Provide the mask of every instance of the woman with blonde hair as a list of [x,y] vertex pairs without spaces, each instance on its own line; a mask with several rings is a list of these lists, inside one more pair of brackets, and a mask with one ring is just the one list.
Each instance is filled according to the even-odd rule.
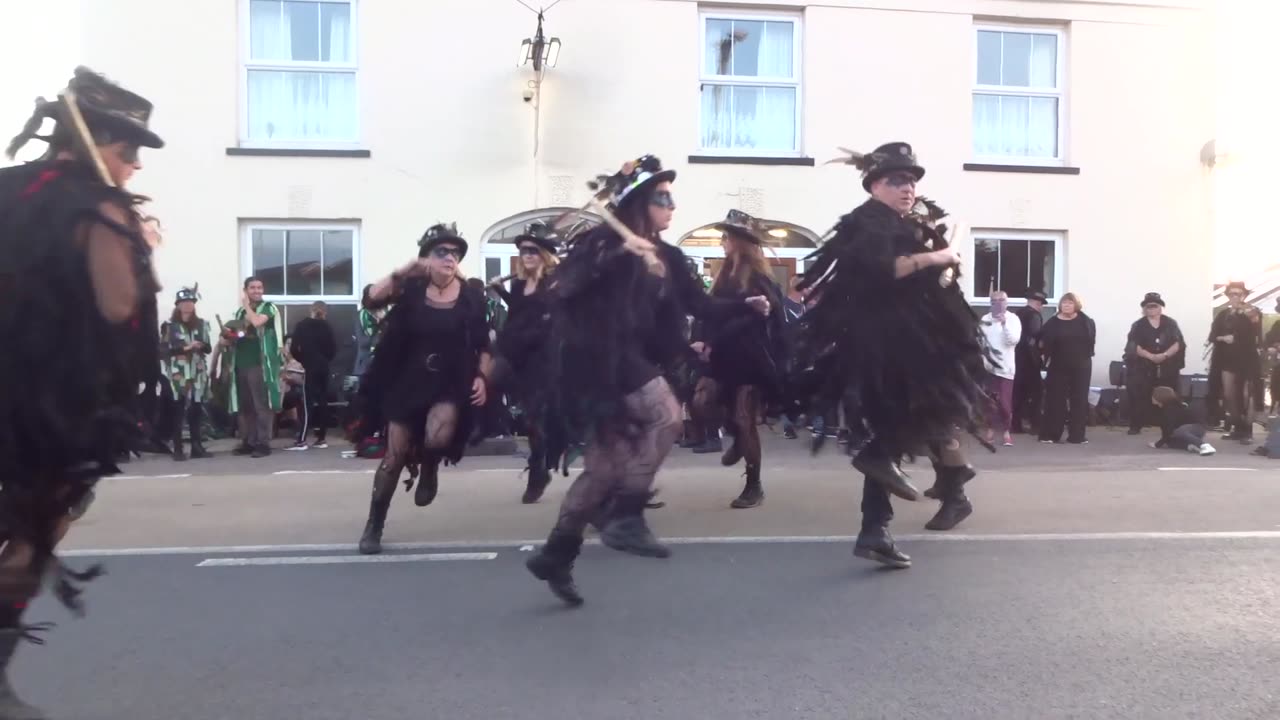
[[[555,229],[542,221],[529,224],[516,240],[519,255],[514,274],[494,279],[489,285],[509,307],[507,320],[496,342],[496,356],[516,375],[514,384],[521,408],[528,420],[540,413],[530,386],[537,381],[534,376],[535,359],[540,358],[543,341],[549,332],[549,293],[553,272],[559,261],[557,254],[559,242]],[[551,470],[557,466],[563,447],[561,442],[548,442],[542,423],[531,421],[526,423],[529,445],[527,485],[522,498],[523,504],[532,504],[540,499],[551,480]],[[510,292],[502,286],[508,280],[511,284]]]
[[1083,302],[1076,293],[1067,292],[1060,300],[1057,314],[1045,322],[1041,335],[1040,347],[1047,366],[1044,420],[1039,438],[1042,443],[1060,443],[1064,425],[1067,431],[1067,443],[1085,444],[1088,415],[1088,398],[1096,338],[1096,326],[1093,320],[1083,312]]
[[766,406],[781,402],[781,381],[785,360],[784,326],[785,322],[781,291],[773,279],[763,253],[764,232],[757,220],[743,212],[731,210],[725,220],[716,226],[721,232],[725,259],[714,279],[710,292],[713,297],[728,300],[764,296],[770,301],[769,315],[743,314],[721,323],[699,322],[694,335],[694,348],[708,364],[707,373],[698,381],[693,403],[696,414],[714,428],[725,418],[733,433],[733,441],[722,457],[722,465],[733,466],[745,459],[745,486],[730,506],[739,509],[758,507],[764,498],[761,480],[761,445],[757,427]]

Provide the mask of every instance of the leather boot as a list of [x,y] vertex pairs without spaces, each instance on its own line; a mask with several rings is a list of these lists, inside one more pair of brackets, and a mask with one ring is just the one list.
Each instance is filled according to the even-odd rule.
[[429,454],[422,462],[420,468],[420,475],[417,480],[417,486],[414,493],[414,503],[421,508],[429,505],[434,501],[438,491],[438,471],[441,460],[438,456]]
[[639,493],[620,494],[615,501],[612,515],[607,521],[600,534],[601,542],[612,549],[644,557],[666,558],[671,556],[670,550],[659,542],[645,521],[643,511],[650,498],[648,491]]
[[913,486],[897,464],[886,457],[871,454],[864,450],[855,457],[852,464],[857,471],[881,484],[892,494],[909,501],[917,501],[921,498],[919,490]]
[[909,568],[911,564],[911,558],[897,549],[894,541],[886,526],[876,526],[872,527],[864,527],[858,535],[853,552],[856,557],[873,560],[889,567],[901,569]]
[[929,530],[940,531],[951,530],[972,513],[973,508],[964,491],[964,485],[976,476],[976,472],[970,465],[954,467],[938,467],[936,486],[942,504],[936,514],[924,527]]
[[45,720],[46,716],[38,709],[26,703],[17,696],[9,681],[7,670],[18,644],[22,639],[22,630],[18,628],[7,628],[0,631],[0,720]]
[[195,412],[189,422],[188,427],[190,438],[190,458],[195,459],[205,459],[213,456],[204,448],[201,435],[202,431],[201,413]]
[[764,497],[760,476],[761,466],[748,464],[745,473],[746,480],[744,488],[739,496],[731,502],[731,507],[735,509],[744,509],[758,507],[763,503]]
[[534,504],[541,498],[552,479],[550,471],[546,466],[545,461],[537,460],[531,457],[528,469],[527,485],[522,498],[522,504]]
[[385,466],[379,466],[374,478],[369,514],[367,522],[359,543],[359,552],[367,555],[378,554],[382,551],[381,540],[389,505],[394,494],[396,479]]
[[[924,497],[939,500],[943,499],[944,476],[946,468],[935,461],[932,463],[935,474],[935,480],[933,485],[922,493]],[[965,465],[964,470],[962,484],[976,477],[976,472],[971,466]]]
[[580,551],[584,539],[579,535],[553,530],[546,543],[540,551],[529,558],[526,562],[527,569],[538,579],[546,582],[553,593],[569,606],[576,607],[582,605],[584,600],[576,587],[572,575],[573,564]]

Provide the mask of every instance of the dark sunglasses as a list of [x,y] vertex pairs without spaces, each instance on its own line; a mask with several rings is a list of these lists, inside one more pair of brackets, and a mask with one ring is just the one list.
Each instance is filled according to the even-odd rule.
[[675,209],[675,202],[671,192],[666,190],[654,192],[650,200],[650,204],[657,207],[668,209]]
[[138,161],[140,148],[138,145],[126,144],[121,149],[119,153],[121,161],[130,165],[134,164]]
[[899,188],[904,187],[909,185],[914,186],[917,181],[913,175],[906,173],[894,173],[886,177],[886,182],[890,187]]
[[536,246],[528,245],[518,247],[520,256],[536,256],[540,255],[540,248]]
[[449,246],[437,246],[431,252],[432,256],[439,259],[443,259],[451,256],[458,260],[460,260],[462,256],[461,250],[455,247]]

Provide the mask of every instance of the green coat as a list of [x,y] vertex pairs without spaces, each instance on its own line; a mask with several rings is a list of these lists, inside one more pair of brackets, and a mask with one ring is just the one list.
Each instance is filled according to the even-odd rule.
[[[262,360],[261,365],[270,408],[278,413],[282,408],[282,398],[279,382],[280,371],[283,363],[282,350],[280,343],[283,336],[282,319],[278,308],[272,303],[264,301],[254,311],[268,316],[268,322],[255,330],[262,337],[261,348]],[[236,346],[231,346],[226,351],[229,355],[228,366],[231,372],[233,390],[230,394],[230,412],[238,412],[238,393],[234,391],[234,381],[236,370]],[[248,324],[245,310],[241,308],[235,312],[234,319]]]
[[[161,347],[162,367],[171,384],[175,398],[184,398],[187,386],[192,388],[191,401],[197,403],[207,402],[211,392],[208,356],[213,343],[208,322],[202,320],[194,330],[174,321],[167,321],[161,325]],[[204,347],[186,355],[176,354],[181,348],[194,343],[200,343]]]

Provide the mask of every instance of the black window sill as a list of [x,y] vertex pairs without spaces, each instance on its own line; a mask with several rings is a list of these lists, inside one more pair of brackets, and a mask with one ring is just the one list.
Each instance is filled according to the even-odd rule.
[[232,156],[284,157],[345,158],[367,158],[371,157],[370,151],[365,149],[312,149],[290,148],[256,148],[228,147],[225,155]]
[[727,164],[750,165],[795,166],[806,166],[811,167],[815,166],[815,160],[810,157],[781,157],[759,156],[730,156],[708,155],[689,155],[688,160],[689,164]]
[[1049,166],[1017,165],[970,163],[965,163],[962,168],[967,171],[1014,173],[1037,174],[1070,175],[1079,175],[1081,169],[1077,167]]

